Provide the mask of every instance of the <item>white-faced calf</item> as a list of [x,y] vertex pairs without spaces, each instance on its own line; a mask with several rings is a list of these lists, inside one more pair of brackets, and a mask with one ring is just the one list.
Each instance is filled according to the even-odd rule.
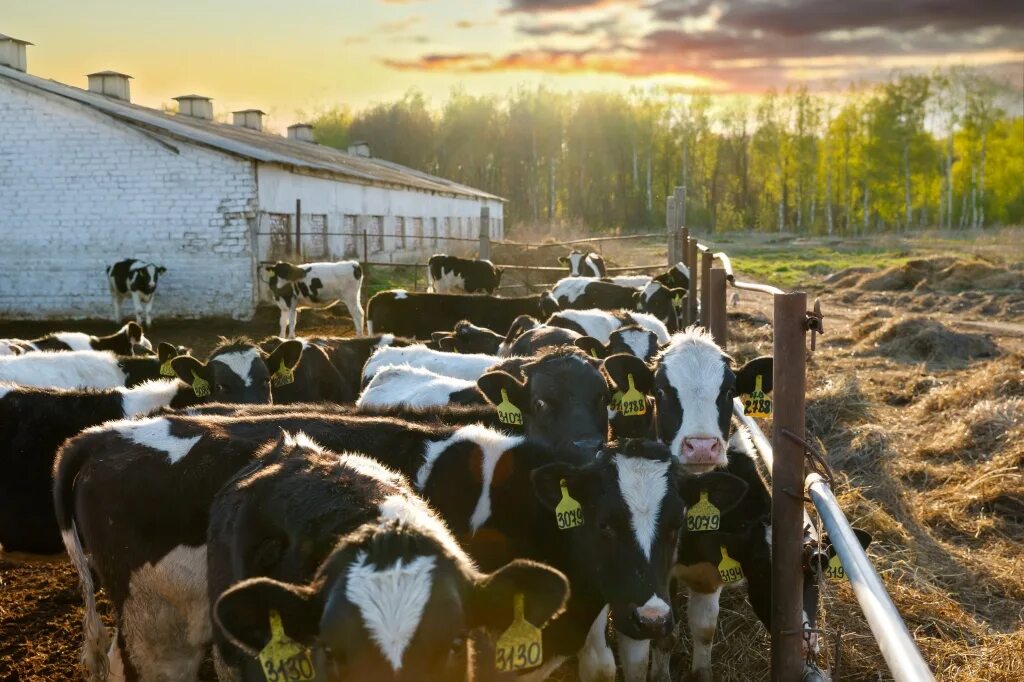
[[584,253],[574,248],[567,256],[563,256],[558,259],[559,263],[569,267],[569,275],[573,277],[603,277],[607,276],[607,271],[605,263],[602,257],[598,254],[594,252],[588,252]]
[[121,305],[126,298],[132,298],[137,323],[142,325],[144,316],[147,327],[152,325],[151,312],[159,277],[167,272],[165,267],[135,259],[125,259],[107,267],[106,272],[114,310],[114,322],[121,323]]
[[546,321],[547,325],[560,327],[572,330],[584,336],[590,336],[605,344],[609,342],[611,333],[618,329],[628,326],[639,326],[656,334],[659,344],[666,344],[669,340],[669,333],[664,323],[652,315],[644,313],[623,310],[615,312],[599,310],[566,310],[553,315]]

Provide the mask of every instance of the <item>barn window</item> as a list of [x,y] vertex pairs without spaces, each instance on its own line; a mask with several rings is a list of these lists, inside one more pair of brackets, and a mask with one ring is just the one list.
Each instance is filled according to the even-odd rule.
[[356,229],[357,220],[355,215],[345,215],[343,218],[343,226],[340,237],[342,248],[342,258],[349,258],[358,256],[360,242],[357,242]]
[[453,225],[453,218],[449,217],[445,217],[445,236],[448,238],[452,237]]
[[422,237],[424,236],[423,229],[423,219],[418,217],[411,219],[411,229],[410,233],[411,237],[410,243],[410,247],[414,249],[419,250],[423,248],[424,244]]
[[268,213],[270,238],[270,248],[267,258],[272,261],[287,260],[293,255],[292,238],[292,215],[286,214]]
[[329,257],[327,239],[327,216],[323,214],[310,214],[303,216],[302,237],[302,257],[307,260],[312,258],[325,259]]
[[395,217],[395,248],[402,249],[406,248],[406,232],[405,219],[402,217]]
[[370,240],[374,251],[379,252],[383,251],[385,247],[384,220],[383,216],[371,216],[371,223]]
[[434,217],[430,217],[430,228],[433,239],[433,245],[436,247],[439,243],[438,218]]

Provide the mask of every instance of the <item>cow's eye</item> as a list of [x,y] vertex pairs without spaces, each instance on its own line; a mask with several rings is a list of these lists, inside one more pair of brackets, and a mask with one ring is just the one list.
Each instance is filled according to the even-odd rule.
[[655,393],[658,400],[664,400],[666,396],[664,389],[660,387],[656,389]]
[[463,633],[453,638],[451,642],[450,649],[452,653],[458,653],[462,650],[465,645],[466,641],[466,637]]
[[599,529],[602,534],[603,535],[610,538],[615,536],[615,531],[611,524],[606,521],[604,521],[599,524]]
[[547,409],[548,405],[547,401],[542,399],[538,399],[534,401],[534,405],[535,411],[539,412],[543,411]]
[[216,390],[219,392],[225,392],[229,389],[226,385],[218,383],[217,385],[216,383]]

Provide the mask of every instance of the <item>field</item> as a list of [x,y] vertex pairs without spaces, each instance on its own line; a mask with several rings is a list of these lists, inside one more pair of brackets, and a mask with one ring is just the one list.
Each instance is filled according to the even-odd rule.
[[[836,492],[851,522],[874,536],[869,554],[938,680],[1024,680],[1024,393],[1024,234],[1018,230],[963,236],[937,234],[856,241],[729,235],[708,242],[731,255],[739,277],[805,289],[822,300],[826,333],[809,359],[808,434],[818,439],[837,475]],[[66,562],[23,563],[0,560],[0,679],[75,679],[81,609],[74,572]],[[888,679],[885,665],[847,584],[826,588],[821,626],[828,632],[821,661],[834,666],[840,653],[837,680]],[[738,590],[725,595],[714,657],[718,680],[767,679],[768,637]],[[277,332],[277,311],[267,309],[250,323],[156,321],[151,337],[191,346],[198,353],[208,352],[219,334],[262,336]],[[740,361],[771,351],[770,300],[745,291],[730,315],[730,351]],[[610,265],[662,262],[663,244],[604,247]],[[347,333],[351,327],[342,307],[332,312],[301,314],[299,332]],[[0,336],[34,337],[57,328],[54,324],[0,321]],[[373,289],[397,283],[412,286],[409,275],[371,271]],[[110,323],[92,320],[72,326],[83,331],[106,331]],[[575,679],[567,669],[561,679]]]

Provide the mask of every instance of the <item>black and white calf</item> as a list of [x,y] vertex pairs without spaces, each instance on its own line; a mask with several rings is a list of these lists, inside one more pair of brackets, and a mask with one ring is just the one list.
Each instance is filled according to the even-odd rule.
[[545,318],[559,309],[558,304],[548,292],[538,295],[506,298],[487,295],[475,295],[416,293],[399,290],[382,291],[373,296],[367,304],[368,328],[370,333],[391,333],[401,336],[428,340],[433,332],[452,330],[458,322],[464,320],[505,335],[518,316],[527,315]]
[[323,348],[332,364],[343,379],[342,403],[353,403],[357,398],[363,385],[362,372],[367,361],[374,352],[387,346],[402,347],[412,345],[416,341],[389,334],[381,334],[355,338],[327,337],[312,337],[308,339],[310,343]]
[[680,262],[675,265],[667,271],[654,277],[653,280],[656,281],[669,288],[676,288],[685,289],[688,287],[690,274],[687,266]]
[[435,293],[474,293],[479,292],[493,294],[500,284],[503,269],[495,267],[491,261],[483,259],[469,259],[435,253],[428,261],[428,291]]
[[[274,386],[274,402],[278,404],[319,403],[323,402],[340,404],[351,402],[345,380],[329,358],[327,349],[308,340],[300,338],[295,340],[302,345],[301,356],[291,375],[286,372],[281,373],[281,367],[268,364]],[[260,348],[269,358],[272,353],[288,341],[279,337],[268,337],[259,343]],[[272,378],[275,372],[279,373],[277,379]]]
[[602,257],[598,254],[594,252],[583,253],[578,250],[574,249],[567,256],[563,256],[558,259],[560,263],[569,267],[569,275],[572,277],[607,277],[607,271],[605,263]]
[[568,277],[559,280],[550,291],[562,309],[571,309],[582,310],[595,309],[606,310],[635,309],[637,304],[637,288],[619,285],[608,281],[585,277]]
[[[334,455],[299,434],[294,440],[286,434],[254,465],[241,473],[218,493],[211,510],[208,541],[209,601],[218,630],[214,633],[220,679],[228,679],[225,668],[246,673],[246,680],[263,677],[255,656],[271,640],[271,612],[277,612],[284,632],[312,651],[309,661],[321,680],[463,680],[472,678],[469,636],[479,627],[496,637],[511,625],[516,597],[522,600],[526,619],[539,628],[562,612],[570,588],[562,573],[540,564],[516,558],[488,575],[479,571],[440,519],[399,474],[366,457],[354,454]],[[494,667],[493,661],[476,663],[485,669]]]
[[442,351],[461,353],[476,353],[494,355],[498,353],[501,344],[505,341],[505,337],[488,329],[477,326],[468,321],[463,320],[456,324],[452,332],[436,332],[432,333],[432,339]]
[[345,304],[353,321],[356,336],[363,335],[364,313],[360,300],[363,277],[362,268],[357,261],[319,262],[295,265],[284,262],[264,266],[269,277],[268,284],[276,304],[280,310],[280,337],[295,338],[298,308],[316,307],[321,308],[331,307],[340,301]]
[[361,409],[373,408],[400,407],[414,409],[454,404],[462,405],[487,404],[487,400],[478,388],[476,380],[460,379],[442,375],[427,369],[405,365],[388,365],[376,372],[356,401],[356,406]]
[[363,369],[362,376],[364,383],[369,381],[382,369],[390,365],[407,366],[424,369],[443,376],[475,382],[490,367],[499,363],[501,359],[496,356],[477,353],[459,353],[434,350],[421,345],[400,347],[384,347],[374,353],[369,359]]
[[52,471],[56,452],[64,441],[85,429],[106,421],[153,414],[166,407],[181,408],[201,402],[190,386],[175,380],[154,380],[129,389],[121,387],[105,390],[86,390],[39,388],[0,384],[0,485],[0,544],[6,552],[24,552],[38,554],[50,554],[62,551],[63,545],[54,515],[52,495]]
[[658,281],[650,281],[637,295],[637,308],[655,317],[664,323],[669,333],[675,333],[680,330],[679,321],[680,310],[687,293],[686,288],[671,288]]
[[0,356],[15,355],[36,351],[46,351],[50,352],[84,350],[108,351],[119,355],[126,356],[152,351],[152,344],[144,335],[142,327],[134,322],[129,322],[116,332],[107,336],[95,336],[77,332],[58,332],[32,340],[10,339],[0,339]]
[[548,326],[531,316],[523,315],[515,320],[504,340],[499,346],[497,354],[503,357],[531,356],[546,348],[573,344],[582,335],[574,331],[558,327]]
[[608,344],[603,344],[593,337],[583,336],[574,341],[575,345],[594,357],[602,359],[616,354],[626,353],[638,358],[645,362],[650,362],[660,349],[657,334],[638,325],[631,325],[614,330],[609,336]]
[[548,318],[545,324],[572,330],[583,336],[590,336],[605,344],[609,343],[611,334],[616,330],[628,326],[639,326],[654,333],[657,337],[659,345],[669,343],[669,333],[664,323],[652,315],[648,314],[623,310],[614,312],[598,310],[567,310],[555,314]]
[[114,321],[119,324],[122,320],[121,305],[126,298],[132,298],[137,323],[142,324],[144,315],[147,328],[152,324],[151,311],[159,277],[167,272],[165,267],[135,259],[125,259],[107,267],[106,272],[114,310]]

